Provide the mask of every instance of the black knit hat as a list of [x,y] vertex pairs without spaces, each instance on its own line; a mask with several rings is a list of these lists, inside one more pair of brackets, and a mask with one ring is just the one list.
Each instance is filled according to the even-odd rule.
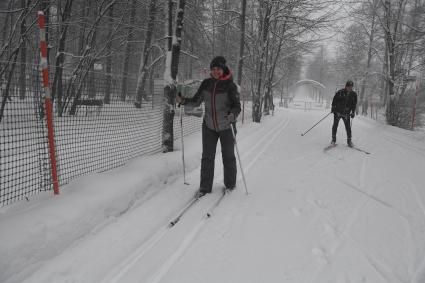
[[346,82],[346,87],[353,86],[353,81],[349,80]]
[[210,64],[210,69],[212,69],[214,67],[218,67],[225,71],[226,67],[226,61],[224,57],[222,56],[217,56],[213,58]]

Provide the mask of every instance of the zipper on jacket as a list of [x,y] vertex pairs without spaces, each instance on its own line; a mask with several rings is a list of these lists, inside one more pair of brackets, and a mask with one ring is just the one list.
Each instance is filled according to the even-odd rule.
[[213,123],[215,130],[218,130],[218,126],[216,110],[215,103],[216,105],[215,97],[216,93],[216,87],[218,83],[218,81],[216,81],[214,85],[214,87],[212,95],[212,99],[211,101],[212,105]]

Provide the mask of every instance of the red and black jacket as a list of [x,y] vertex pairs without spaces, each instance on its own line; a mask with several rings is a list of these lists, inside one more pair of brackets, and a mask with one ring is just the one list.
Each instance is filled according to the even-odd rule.
[[186,98],[183,103],[184,105],[199,106],[203,101],[205,106],[204,120],[207,127],[213,130],[218,131],[229,129],[230,125],[226,117],[229,113],[233,113],[237,117],[241,111],[241,107],[239,95],[236,84],[233,81],[231,72],[229,70],[225,70],[225,74],[219,79],[210,78],[203,80],[195,95],[191,98]]

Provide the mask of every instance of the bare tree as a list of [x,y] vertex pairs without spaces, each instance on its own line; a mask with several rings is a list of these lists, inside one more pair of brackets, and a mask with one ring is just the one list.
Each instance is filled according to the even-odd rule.
[[[22,17],[21,21],[20,32],[20,36],[22,41],[20,49],[20,65],[19,67],[20,71],[19,78],[20,96],[19,96],[21,100],[24,100],[26,96],[26,73],[27,49],[26,28],[26,17]],[[31,1],[21,0],[21,7],[23,10],[25,14],[26,14]]]
[[73,0],[67,0],[63,6],[63,10],[61,13],[61,6],[58,7],[60,15],[58,46],[57,54],[55,62],[55,69],[52,86],[52,97],[56,100],[58,111],[58,113],[62,114],[63,86],[63,67],[65,59],[66,40],[67,38],[68,24],[71,14]]
[[173,123],[175,111],[176,81],[178,70],[181,45],[184,15],[186,0],[179,0],[177,7],[175,29],[175,30],[171,37],[172,25],[172,6],[173,8],[172,0],[169,0],[168,29],[169,35],[167,43],[167,49],[166,62],[164,74],[165,87],[164,88],[164,100],[163,123],[162,140],[163,152],[168,152],[173,151],[173,143],[174,139],[173,128]]
[[157,11],[157,0],[151,0],[149,6],[149,12],[148,10],[149,19],[147,25],[145,40],[144,45],[143,52],[139,69],[136,90],[136,101],[135,106],[139,109],[141,106],[142,98],[147,99],[145,91],[145,86],[146,80],[148,73],[148,64],[150,52],[152,48],[152,41],[154,29],[155,20]]
[[108,41],[106,47],[106,65],[105,69],[106,73],[105,80],[105,90],[104,103],[106,104],[110,104],[111,96],[112,73],[112,48],[113,22],[114,10],[114,6],[111,6],[111,7],[108,14],[109,19],[108,20],[108,35],[107,37]]
[[384,13],[383,19],[381,19],[381,24],[384,30],[386,47],[388,48],[388,79],[387,77],[388,85],[388,90],[389,98],[386,113],[387,122],[391,125],[397,125],[398,114],[397,107],[395,83],[397,78],[396,75],[399,72],[396,64],[399,58],[398,57],[397,48],[401,31],[402,19],[406,5],[406,0],[401,0],[393,6],[392,0],[380,0],[383,7]]
[[361,7],[366,11],[358,11],[365,16],[365,21],[369,20],[370,22],[366,24],[362,24],[363,29],[368,38],[368,43],[366,65],[364,76],[363,75],[359,96],[360,94],[359,104],[358,102],[356,111],[358,114],[359,105],[362,105],[362,114],[367,116],[368,103],[369,99],[365,97],[365,93],[366,85],[368,85],[369,77],[371,69],[371,64],[373,55],[375,35],[377,28],[377,24],[376,19],[379,2],[379,0],[373,0],[366,3]]
[[125,101],[127,96],[128,88],[128,84],[129,64],[131,52],[131,45],[133,44],[134,32],[135,17],[136,13],[136,8],[137,0],[132,0],[130,8],[130,15],[126,41],[125,52],[123,60],[122,82],[121,87],[121,101]]
[[[98,31],[99,23],[103,17],[115,4],[116,0],[112,0],[112,1],[106,4],[105,6],[101,5],[98,12],[96,12],[96,17],[90,27],[83,41],[85,43],[85,47],[79,61],[74,69],[67,91],[68,104],[72,97],[73,99],[72,105],[70,111],[69,110],[70,115],[75,115],[77,110],[78,102],[82,94],[83,86],[86,80],[89,73],[93,68],[93,64],[98,58],[100,53],[101,55],[108,45],[104,45],[100,48],[96,48],[96,35]],[[68,93],[71,92],[71,95]]]
[[[242,0],[241,6],[240,23],[240,34],[239,55],[238,61],[237,76],[237,83],[241,88],[242,91],[242,83],[243,65],[244,57],[245,43],[245,39],[246,33],[245,35],[246,19],[246,12],[247,0]],[[244,122],[245,104],[245,97],[242,92],[242,123]]]

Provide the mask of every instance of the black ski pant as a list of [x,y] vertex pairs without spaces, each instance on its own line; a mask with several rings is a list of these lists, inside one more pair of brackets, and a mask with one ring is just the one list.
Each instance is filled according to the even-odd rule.
[[332,139],[335,140],[336,140],[337,129],[338,127],[339,121],[342,117],[342,119],[344,123],[347,135],[347,139],[350,140],[352,136],[350,121],[350,116],[348,115],[343,115],[338,113],[334,113],[334,120],[332,130]]
[[214,178],[215,158],[218,139],[220,139],[224,172],[224,185],[227,187],[235,187],[236,183],[236,177],[237,173],[236,160],[234,152],[234,138],[231,129],[229,129],[217,132],[208,128],[204,122],[202,126],[202,142],[203,148],[201,166],[201,173],[200,190],[207,192],[211,192]]

